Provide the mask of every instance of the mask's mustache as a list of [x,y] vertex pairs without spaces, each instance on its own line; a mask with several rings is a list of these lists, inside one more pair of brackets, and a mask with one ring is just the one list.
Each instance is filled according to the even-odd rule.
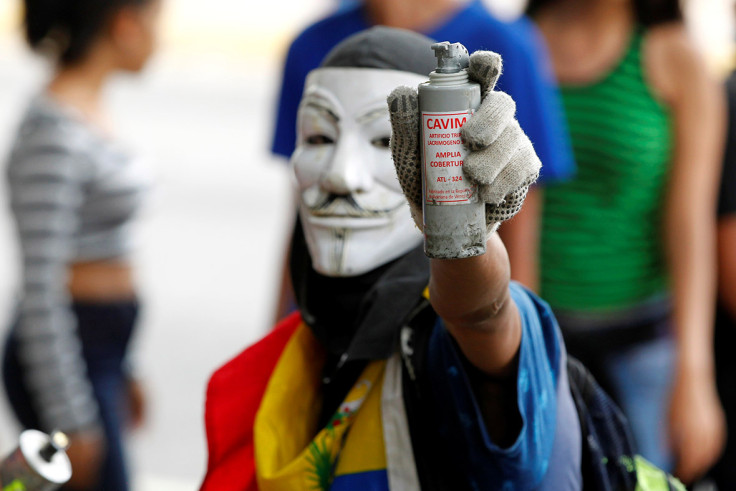
[[375,210],[369,210],[364,208],[356,201],[352,195],[344,195],[328,194],[316,204],[309,208],[312,215],[317,216],[331,217],[340,216],[344,217],[367,218],[382,217],[392,212],[395,208]]

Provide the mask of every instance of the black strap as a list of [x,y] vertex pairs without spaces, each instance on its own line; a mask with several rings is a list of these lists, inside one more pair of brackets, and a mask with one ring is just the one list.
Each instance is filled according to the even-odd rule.
[[419,480],[422,491],[470,491],[470,485],[466,476],[455,468],[447,455],[448,449],[442,446],[437,436],[436,427],[432,410],[432,402],[426,394],[431,393],[431,381],[425,375],[425,360],[431,335],[437,320],[437,315],[427,300],[423,300],[411,314],[401,332],[401,350],[403,363],[402,380],[404,399],[412,446]]
[[423,375],[425,358],[432,329],[436,320],[436,315],[427,300],[423,300],[411,314],[401,331],[401,351],[403,363],[402,380],[404,399],[410,435],[418,477],[422,491],[441,491],[449,488],[443,485],[446,479],[441,471],[447,464],[436,457],[442,454],[437,447],[436,438],[432,438],[432,423],[428,408],[430,403],[423,395],[421,384],[425,383]]
[[571,393],[574,401],[580,422],[582,441],[582,453],[581,470],[583,481],[583,489],[589,489],[605,491],[634,491],[637,483],[636,470],[632,460],[635,454],[633,442],[626,418],[599,386],[592,375],[580,361],[569,356],[567,366]]

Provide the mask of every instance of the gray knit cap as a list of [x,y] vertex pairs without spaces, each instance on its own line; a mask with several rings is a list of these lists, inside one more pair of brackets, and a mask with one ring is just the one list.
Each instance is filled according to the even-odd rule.
[[436,68],[436,58],[430,46],[436,41],[423,35],[407,30],[382,26],[376,26],[353,35],[342,41],[329,52],[320,67],[343,67],[387,69],[411,72],[423,75],[427,75]]

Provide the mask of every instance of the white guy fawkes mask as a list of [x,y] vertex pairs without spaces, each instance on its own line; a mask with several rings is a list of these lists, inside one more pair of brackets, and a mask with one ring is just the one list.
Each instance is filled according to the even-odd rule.
[[366,68],[327,67],[313,70],[307,78],[298,116],[297,145],[291,159],[299,190],[299,211],[314,269],[325,275],[343,277],[360,275],[401,256],[421,243],[422,237],[411,218],[409,209],[400,187],[389,149],[391,130],[386,98],[394,88],[401,85],[416,86],[428,78],[411,72]]

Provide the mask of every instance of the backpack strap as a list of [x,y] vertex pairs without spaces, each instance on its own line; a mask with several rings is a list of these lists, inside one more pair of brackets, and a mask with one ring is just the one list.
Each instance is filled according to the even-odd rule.
[[582,452],[582,465],[583,488],[607,491],[685,491],[684,487],[679,481],[657,468],[635,453],[635,448],[626,418],[611,399],[599,386],[592,375],[578,359],[568,356],[568,376],[571,392],[579,417],[583,443]]
[[637,481],[635,466],[627,465],[632,459],[634,453],[632,440],[625,417],[600,387],[585,366],[575,358],[568,356],[567,366],[570,389],[579,416],[582,439],[582,457],[581,468],[584,489],[595,489],[607,491],[635,490]]

